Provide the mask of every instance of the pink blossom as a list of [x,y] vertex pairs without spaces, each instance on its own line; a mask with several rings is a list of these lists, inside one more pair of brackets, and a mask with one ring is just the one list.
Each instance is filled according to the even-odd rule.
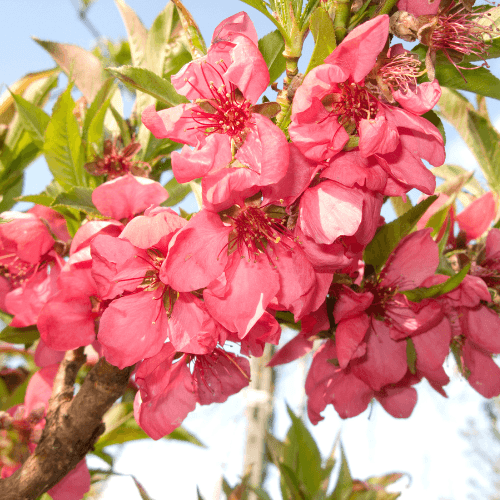
[[[292,121],[289,130],[291,138],[305,156],[318,162],[331,159],[343,149],[351,136],[359,136],[358,150],[363,158],[373,158],[392,179],[404,187],[405,191],[415,187],[429,194],[434,191],[435,179],[422,162],[421,157],[437,167],[444,162],[444,150],[443,139],[435,126],[415,113],[421,112],[436,101],[437,94],[429,100],[426,91],[420,98],[406,99],[408,92],[396,94],[407,110],[385,104],[365,83],[365,79],[373,69],[387,39],[389,19],[383,14],[354,29],[321,65],[310,71],[296,93],[293,104]],[[398,86],[412,92],[411,86]],[[427,105],[423,105],[425,98],[429,101]],[[386,179],[378,181],[385,185]],[[414,103],[415,99],[421,104]]]
[[274,213],[272,208],[261,207],[259,200],[249,201],[241,207],[236,206],[219,214],[203,209],[174,237],[169,249],[169,254],[162,268],[161,279],[178,291],[186,291],[204,288],[203,297],[210,314],[227,329],[238,334],[241,340],[246,336],[268,307],[289,309],[297,319],[320,306],[329,286],[328,279],[317,275],[302,250],[285,227],[280,216]]
[[[0,225],[0,308],[14,316],[10,324],[14,327],[25,327],[36,323],[38,315],[52,292],[63,262],[54,249],[55,242],[48,227],[39,216],[34,213],[4,212],[0,216],[9,222]],[[57,217],[50,212],[42,210],[44,214],[52,218],[54,224]],[[60,235],[65,237],[63,225],[59,225]]]
[[334,342],[329,339],[315,354],[306,381],[306,393],[308,397],[308,415],[312,423],[316,424],[324,418],[320,414],[328,404],[332,404],[340,417],[344,419],[356,416],[365,411],[374,396],[382,405],[386,411],[396,418],[405,418],[409,417],[416,403],[417,398],[416,391],[410,386],[418,382],[418,378],[410,375],[400,378],[399,382],[374,390],[365,382],[359,378],[349,367],[345,369],[340,368],[337,363],[337,352]]
[[203,405],[226,401],[229,396],[238,392],[250,382],[250,368],[247,360],[218,348],[207,354],[194,356],[183,354],[179,357],[172,344],[166,343],[156,355],[139,363],[135,373],[136,382],[140,389],[135,398],[134,407],[135,418],[148,435],[154,439],[159,439],[179,427],[188,413],[194,410],[197,402]]
[[[257,100],[269,83],[269,73],[265,62],[255,42],[254,29],[245,13],[240,13],[224,21],[217,27],[222,35],[214,34],[214,40],[206,56],[196,59],[184,66],[178,74],[172,77],[172,83],[179,93],[194,101],[190,104],[183,104],[157,112],[153,106],[146,108],[142,116],[142,121],[157,138],[167,138],[185,144],[181,152],[172,152],[172,166],[174,174],[179,182],[187,182],[196,178],[208,176],[207,182],[216,184],[232,173],[233,169],[245,171],[246,175],[239,187],[241,191],[257,186],[263,186],[278,182],[286,172],[288,161],[288,145],[284,134],[268,117],[277,113],[280,107],[273,103],[256,105]],[[210,177],[218,173],[218,177]]]

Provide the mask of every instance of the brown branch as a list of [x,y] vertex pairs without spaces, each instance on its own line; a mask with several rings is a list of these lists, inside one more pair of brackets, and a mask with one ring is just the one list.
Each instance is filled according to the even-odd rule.
[[103,415],[123,393],[127,385],[133,366],[121,370],[101,358],[88,374],[76,396],[73,399],[73,386],[79,369],[86,360],[82,348],[74,351],[68,351],[57,373],[51,398],[49,403],[45,427],[40,441],[34,452],[18,470],[10,477],[0,481],[0,500],[33,500],[54,486],[86,456],[105,429],[102,419]]

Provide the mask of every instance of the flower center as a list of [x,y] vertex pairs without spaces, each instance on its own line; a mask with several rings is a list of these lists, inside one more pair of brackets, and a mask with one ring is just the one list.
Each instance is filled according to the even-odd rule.
[[378,282],[368,281],[364,285],[364,291],[371,292],[374,298],[371,304],[366,311],[367,314],[385,322],[386,310],[387,306],[392,302],[393,298],[396,293],[396,289],[381,287]]
[[[207,99],[201,99],[197,101],[199,107],[192,110],[192,118],[197,125],[193,127],[208,135],[213,133],[226,134],[239,143],[244,142],[246,125],[252,114],[251,109],[252,103],[244,98],[238,88],[230,82],[225,82],[223,76],[216,67],[209,63],[203,63],[201,67],[204,78],[209,88],[210,94]],[[204,70],[204,64],[208,64],[210,67],[220,79],[221,83],[217,86],[213,81],[209,81]],[[222,70],[226,70],[222,59],[219,64]]]
[[380,79],[383,84],[389,88],[391,92],[399,90],[406,92],[410,91],[410,86],[417,86],[417,78],[420,74],[420,66],[421,64],[417,57],[411,54],[403,53],[389,59],[380,67],[377,73],[377,79]]
[[460,60],[461,56],[474,55],[484,60],[483,66],[489,67],[486,60],[488,43],[485,39],[485,35],[492,35],[498,30],[493,27],[484,26],[478,22],[482,18],[486,19],[484,13],[470,12],[464,7],[451,4],[419,29],[419,37],[423,43],[435,51],[441,50],[462,75],[460,69],[474,69],[478,67],[464,67],[456,64],[456,60]]
[[345,127],[348,132],[353,132],[359,127],[359,122],[363,119],[374,119],[378,111],[377,100],[364,86],[359,85],[354,82],[342,82],[337,85],[338,91],[327,95],[321,100],[329,114],[328,116],[334,115],[338,117],[339,123]]
[[270,264],[275,267],[274,261],[279,257],[274,255],[273,246],[281,242],[289,247],[286,242],[288,236],[287,231],[283,224],[282,218],[273,216],[260,208],[252,206],[246,206],[235,216],[228,216],[229,221],[234,229],[229,235],[228,252],[230,254],[238,250],[243,258],[247,253],[249,259],[253,257],[255,262],[260,255],[265,255],[268,259]]
[[11,285],[15,288],[20,287],[38,271],[48,263],[43,261],[35,265],[21,260],[17,255],[13,254],[6,255],[0,256],[0,275],[10,281]]

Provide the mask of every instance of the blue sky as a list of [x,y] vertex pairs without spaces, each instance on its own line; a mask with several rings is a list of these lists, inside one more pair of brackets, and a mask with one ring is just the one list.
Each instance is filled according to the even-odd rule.
[[[380,406],[375,406],[370,418],[368,412],[343,423],[330,407],[325,413],[325,420],[312,429],[324,455],[328,454],[336,435],[340,429],[353,475],[360,478],[398,470],[410,473],[413,477],[413,485],[402,495],[402,500],[433,499],[462,500],[468,490],[467,481],[474,473],[466,456],[467,444],[458,432],[466,428],[467,418],[475,418],[484,423],[478,409],[484,399],[454,374],[447,401],[432,392],[426,383],[418,385],[419,401],[412,417],[407,420],[396,420],[386,414]],[[244,390],[224,404],[200,408],[186,419],[185,425],[210,447],[201,451],[191,446],[162,440],[138,442],[124,448],[117,462],[117,471],[124,473],[133,473],[144,485],[153,498],[196,499],[196,483],[207,500],[214,498],[219,478],[223,473],[233,484],[241,473],[245,435],[245,403],[254,395]],[[51,57],[29,37],[75,44],[91,50],[95,42],[90,32],[78,19],[72,0],[0,0],[0,84],[9,85],[26,73],[53,67]],[[185,0],[185,4],[197,21],[207,42],[221,19],[245,9],[254,21],[260,38],[273,29],[272,24],[259,13],[237,0]],[[285,401],[298,411],[303,401],[300,389],[306,369],[300,361],[279,369],[276,396],[276,434],[282,439],[289,424],[285,409]],[[115,40],[127,36],[113,0],[99,0],[89,9],[88,16],[98,31],[107,37]],[[129,478],[118,477],[112,480],[103,494],[103,499],[140,499]],[[448,161],[473,170],[475,161],[448,127]],[[161,0],[128,0],[148,28],[166,3]],[[42,159],[30,168],[27,189],[30,194],[40,192],[49,180],[48,171]],[[497,120],[500,113],[499,105],[491,107]],[[454,365],[450,362],[447,370],[453,375]],[[269,485],[276,496],[276,481]],[[494,72],[499,75],[499,66],[495,63]],[[285,341],[290,333],[284,333]]]

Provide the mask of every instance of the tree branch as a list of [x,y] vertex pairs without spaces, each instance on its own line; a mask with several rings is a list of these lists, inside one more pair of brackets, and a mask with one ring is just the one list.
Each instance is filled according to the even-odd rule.
[[18,470],[10,477],[0,481],[0,500],[33,500],[54,486],[86,456],[105,429],[102,419],[103,415],[123,393],[127,385],[133,367],[128,367],[121,371],[101,358],[88,374],[76,396],[73,398],[73,387],[79,369],[86,360],[81,348],[74,351],[67,352],[55,378],[52,396],[49,402],[45,426],[41,439],[34,452]]

